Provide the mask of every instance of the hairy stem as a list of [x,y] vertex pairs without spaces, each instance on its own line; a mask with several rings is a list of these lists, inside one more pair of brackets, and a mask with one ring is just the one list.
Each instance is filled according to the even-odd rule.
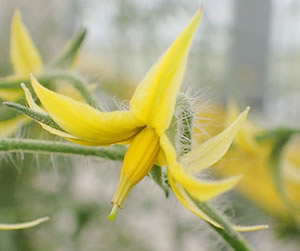
[[107,159],[112,160],[122,161],[126,151],[126,147],[119,145],[108,147],[90,147],[72,144],[72,143],[52,141],[46,140],[24,139],[20,139],[4,138],[0,140],[0,152],[19,152],[39,153],[52,154],[73,155],[92,156],[99,157]]
[[241,235],[233,229],[232,224],[228,221],[226,217],[225,217],[215,209],[207,203],[201,202],[197,200],[193,200],[196,205],[205,213],[208,215],[217,222],[223,227],[223,229],[215,227],[216,226],[211,225],[212,228],[222,236],[222,237],[234,250],[241,251],[250,251],[252,250],[248,245],[247,243]]
[[[44,85],[48,86],[49,82],[59,80],[65,80],[70,82],[81,94],[88,104],[95,107],[99,109],[88,88],[86,81],[77,74],[69,71],[52,71],[50,72],[44,73],[37,76],[38,81],[43,85]],[[0,89],[21,89],[20,85],[21,83],[25,83],[26,85],[30,85],[30,81],[29,78],[19,78],[17,79],[0,79]]]

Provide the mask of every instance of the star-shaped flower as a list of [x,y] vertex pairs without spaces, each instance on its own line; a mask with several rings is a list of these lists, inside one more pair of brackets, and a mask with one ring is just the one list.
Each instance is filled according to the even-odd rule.
[[[203,12],[202,7],[195,15],[185,29],[148,72],[137,88],[130,102],[130,110],[124,111],[102,112],[92,107],[51,91],[39,84],[36,79],[32,76],[32,86],[45,111],[35,104],[28,89],[23,85],[29,106],[34,110],[41,113],[46,113],[55,121],[59,128],[54,128],[41,123],[44,128],[52,133],[65,138],[73,142],[85,145],[109,145],[117,143],[126,143],[131,144],[125,156],[121,173],[120,182],[112,201],[114,206],[109,218],[113,219],[118,209],[123,205],[124,201],[131,189],[145,177],[155,163],[166,164],[168,168],[168,175],[170,184],[180,201],[191,211],[217,227],[220,226],[197,208],[191,198],[197,199],[201,201],[207,201],[227,191],[236,185],[241,177],[235,177],[219,181],[204,181],[197,178],[194,174],[212,165],[225,154],[247,115],[249,108],[244,111],[225,131],[201,145],[180,159],[166,134],[166,130],[169,128],[174,112],[176,100],[184,75],[190,48],[194,34],[200,22]],[[264,228],[264,226],[257,227],[236,227],[237,230],[244,231]]]

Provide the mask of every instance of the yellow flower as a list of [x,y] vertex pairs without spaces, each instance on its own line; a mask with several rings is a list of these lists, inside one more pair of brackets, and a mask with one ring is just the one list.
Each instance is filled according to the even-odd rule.
[[[30,73],[38,74],[42,72],[43,68],[43,63],[39,52],[33,42],[28,31],[22,21],[20,11],[16,10],[13,16],[11,27],[10,55],[15,75],[8,78],[15,79],[27,78]],[[8,89],[4,90],[0,90],[0,99],[11,101],[12,100],[17,100],[23,96],[23,93],[21,89]]]
[[[130,102],[130,111],[101,112],[92,107],[51,91],[39,84],[36,79],[32,76],[32,86],[46,111],[62,130],[52,128],[47,125],[41,124],[45,129],[70,141],[86,145],[108,145],[118,143],[129,143],[130,145],[124,160],[119,185],[112,200],[113,208],[109,218],[114,219],[118,209],[122,206],[125,199],[132,188],[143,179],[151,169],[154,163],[167,163],[170,183],[179,200],[191,211],[212,224],[219,227],[220,226],[197,208],[189,196],[202,201],[207,201],[232,188],[241,178],[235,177],[219,181],[204,181],[196,178],[195,174],[213,164],[225,154],[248,113],[248,107],[225,131],[198,147],[179,161],[176,153],[166,134],[166,130],[169,128],[174,111],[176,99],[184,76],[189,51],[193,36],[200,22],[203,12],[201,8],[180,35],[154,65],[146,75],[137,88]],[[31,108],[39,112],[46,112],[35,104],[28,89],[23,86],[28,103]],[[235,228],[240,231],[260,229],[266,226]]]
[[[13,16],[11,25],[10,56],[15,75],[0,79],[5,82],[7,79],[9,84],[18,81],[24,81],[24,79],[29,79],[29,75],[32,73],[37,75],[43,73],[44,65],[41,56],[32,39],[25,25],[23,24],[20,11],[16,10]],[[26,123],[30,121],[28,118],[15,112],[8,118],[3,114],[7,111],[2,108],[0,116],[0,137],[4,137],[9,136],[15,132],[19,128]],[[0,99],[7,101],[16,101],[23,98],[23,92],[21,88],[7,88],[3,89],[0,89]],[[72,87],[68,86],[64,83],[59,86],[58,91],[62,93],[68,93],[69,96],[74,95],[77,99],[82,101],[83,99],[79,92]]]
[[[247,119],[237,135],[234,145],[226,154],[222,159],[215,164],[214,171],[221,176],[236,175],[243,175],[243,178],[237,186],[239,192],[259,206],[271,214],[285,220],[289,220],[291,215],[290,208],[282,199],[275,185],[270,168],[270,155],[274,144],[271,142],[257,142],[255,137],[265,131]],[[299,156],[300,144],[299,138],[295,137],[284,147],[282,158],[282,163],[283,181],[290,199],[296,202],[300,200],[300,160]],[[230,123],[235,116],[239,113],[237,105],[230,101],[227,111],[219,114],[219,118],[223,117],[225,124]],[[300,214],[293,212],[294,219],[300,222]]]

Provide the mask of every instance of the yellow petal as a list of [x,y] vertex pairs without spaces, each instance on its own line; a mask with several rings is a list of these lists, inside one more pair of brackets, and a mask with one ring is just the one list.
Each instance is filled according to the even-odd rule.
[[132,187],[141,181],[148,173],[151,169],[157,158],[157,156],[160,150],[159,141],[159,137],[156,133],[153,128],[146,127],[134,138],[125,156],[124,160],[120,179],[120,183],[112,201],[113,203],[118,205],[118,207],[121,207],[125,199]]
[[[83,145],[92,146],[97,146],[100,144],[97,142],[87,141],[81,140],[77,138],[74,136],[62,131],[51,127],[45,124],[38,121],[38,122],[42,127],[44,129],[50,133],[60,137],[62,137],[71,142]],[[47,114],[44,110],[35,103],[29,90],[25,85],[26,84],[22,83],[21,86],[24,92],[26,100],[30,108],[35,111],[43,114]]]
[[231,177],[220,181],[206,181],[197,179],[190,175],[186,172],[182,171],[178,172],[173,170],[173,172],[170,172],[174,177],[186,190],[192,197],[200,201],[207,201],[216,197],[228,191],[237,185],[241,178],[240,176]]
[[158,156],[157,157],[156,164],[161,167],[164,166],[168,165],[167,164],[166,159],[164,153],[165,152],[161,149],[159,152]]
[[202,144],[198,146],[192,151],[182,157],[181,162],[186,168],[187,166],[188,171],[193,173],[198,172],[204,169],[209,167],[218,161],[226,153],[230,146],[234,138],[237,134],[246,118],[250,108],[248,106],[245,111],[239,115],[239,117],[228,127],[222,132],[214,137],[211,138]]
[[[255,153],[261,150],[261,149],[260,145],[256,142],[254,133],[255,135],[259,132],[258,128],[257,128],[248,121],[246,120],[243,126],[238,133],[235,140],[238,145],[246,151],[250,152],[251,153]],[[237,105],[235,102],[231,101],[228,106],[227,112],[227,116],[226,120],[228,125],[239,115],[239,110]]]
[[201,201],[206,201],[211,199],[233,188],[239,181],[241,177],[234,177],[230,178],[220,181],[206,181],[200,180],[196,178],[187,172],[181,164],[177,162],[176,157],[176,153],[171,143],[165,134],[161,136],[161,146],[164,151],[168,166],[168,171],[176,181],[180,184],[195,198]]
[[0,121],[0,138],[5,137],[11,136],[14,133],[22,126],[29,121],[31,120],[25,116],[21,115],[14,118],[3,121]]
[[35,46],[27,30],[22,21],[20,11],[16,10],[13,17],[11,29],[11,47],[10,49],[11,59],[15,73],[19,75],[24,75],[26,76],[31,73],[40,73],[43,68],[43,64],[40,56],[38,51]]
[[36,226],[44,222],[49,220],[49,217],[44,217],[28,222],[21,223],[15,224],[1,224],[0,222],[0,230],[15,230],[29,228]]
[[143,124],[137,122],[133,114],[129,111],[101,112],[86,104],[74,100],[70,98],[56,93],[47,89],[39,84],[35,78],[31,76],[31,82],[33,87],[43,106],[47,112],[60,127],[68,133],[76,137],[85,141],[89,141],[98,142],[99,145],[107,145],[124,141],[130,139],[140,131]]
[[172,118],[177,95],[184,76],[187,58],[192,39],[194,34],[203,14],[202,7],[196,14],[186,28],[172,45],[168,49],[155,65],[150,70],[137,88],[133,97],[130,103],[132,111],[139,120],[151,127],[156,129],[159,135],[168,128]]
[[[168,175],[170,184],[172,189],[181,203],[189,210],[193,213],[209,223],[216,227],[221,228],[222,228],[220,225],[208,216],[202,211],[201,211],[186,192],[184,188],[174,180],[170,174]],[[244,226],[237,226],[233,225],[234,230],[236,231],[243,232],[261,230],[266,229],[269,227],[266,225]]]

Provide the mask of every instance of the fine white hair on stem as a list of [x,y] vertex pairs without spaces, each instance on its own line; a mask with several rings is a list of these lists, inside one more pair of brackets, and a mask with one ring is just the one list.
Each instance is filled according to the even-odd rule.
[[[199,88],[199,85],[194,84],[185,85],[184,93],[188,98],[192,111],[188,114],[183,114],[183,119],[189,119],[189,116],[193,116],[193,138],[203,138],[203,135],[207,139],[214,135],[209,134],[208,128],[222,128],[223,124],[221,125],[217,123],[217,119],[213,119],[214,116],[205,115],[208,114],[213,114],[217,112],[213,104],[216,103],[210,90],[210,88]],[[184,142],[188,142],[182,135],[180,137]],[[190,143],[194,144],[194,142],[197,143],[197,141],[189,142]],[[176,111],[175,114],[176,117]]]
[[16,158],[14,157],[17,156],[13,153],[7,153],[6,155],[8,162],[12,164],[20,174],[21,170],[21,169],[17,162]]
[[50,162],[55,174],[57,180],[58,176],[57,163],[56,158],[54,154],[50,154]]
[[113,100],[118,109],[122,111],[126,111],[129,110],[129,100],[120,100],[116,95],[115,97],[114,95]]

